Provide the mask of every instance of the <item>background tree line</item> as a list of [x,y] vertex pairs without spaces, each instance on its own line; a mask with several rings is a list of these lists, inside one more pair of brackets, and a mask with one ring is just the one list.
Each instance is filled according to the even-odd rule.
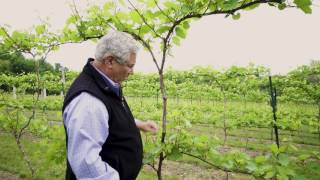
[[[15,75],[27,73],[34,73],[36,70],[36,60],[31,58],[27,58],[22,55],[22,53],[18,52],[13,53],[9,53],[2,48],[0,50],[0,73]],[[62,66],[60,63],[56,63],[52,65],[44,60],[45,59],[40,59],[39,62],[39,69],[41,74],[48,71],[53,73],[57,73],[61,70]]]
[[[263,66],[249,64],[247,67],[233,66],[223,70],[217,70],[210,67],[202,67],[198,66],[189,70],[179,71],[169,68],[165,71],[167,87],[167,94],[175,100],[177,98],[193,100],[199,99],[206,100],[221,101],[225,98],[230,101],[264,102],[268,100],[269,88],[268,83],[269,69]],[[302,65],[287,73],[282,75],[273,75],[273,83],[277,90],[277,94],[280,101],[286,102],[303,103],[313,103],[318,104],[319,100],[320,72],[320,61],[312,61],[307,65]],[[32,59],[27,59],[20,54],[20,56],[14,55],[9,56],[8,60],[1,60],[1,62],[10,61],[10,66],[15,66],[11,72],[9,68],[7,71],[2,70],[0,76],[2,80],[0,87],[3,91],[12,92],[13,86],[17,88],[18,92],[32,92],[32,86],[36,81],[36,76],[32,69],[26,71],[25,69],[35,66]],[[130,79],[123,83],[124,90],[127,96],[136,97],[136,96],[147,97],[161,98],[159,86],[157,84],[159,78],[156,73],[136,73],[128,78]],[[80,72],[68,71],[64,72],[65,85],[62,87],[62,75],[60,71],[61,66],[58,64],[53,68],[49,63],[45,62],[41,66],[42,81],[40,89],[46,88],[48,95],[60,94],[64,87],[66,91],[74,79]],[[24,69],[24,73],[18,71]]]

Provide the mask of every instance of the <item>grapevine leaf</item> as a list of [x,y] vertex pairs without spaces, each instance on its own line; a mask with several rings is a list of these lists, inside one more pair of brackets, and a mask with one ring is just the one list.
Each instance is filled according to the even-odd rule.
[[267,173],[264,177],[264,178],[269,179],[274,177],[275,176],[275,172],[273,171],[271,171]]
[[142,22],[141,18],[137,12],[135,11],[131,11],[129,14],[129,15],[133,21],[137,23],[141,23]]
[[223,6],[223,9],[227,9],[227,10],[236,8],[238,4],[238,0],[228,0],[230,1],[226,1]]
[[37,25],[35,29],[37,34],[40,35],[38,34],[43,34],[45,31],[45,25],[38,25],[38,27]]
[[308,14],[311,14],[312,12],[312,10],[310,6],[312,5],[312,4],[311,0],[294,0],[294,2],[297,6],[299,8],[304,12]]
[[256,157],[255,158],[255,162],[260,164],[261,163],[265,162],[266,161],[266,157],[264,156],[258,156]]
[[279,154],[279,150],[276,144],[272,144],[271,146],[271,150],[274,155],[275,155]]
[[105,3],[103,7],[104,11],[108,11],[114,7],[114,3],[112,2],[109,2]]
[[174,44],[178,46],[180,45],[180,38],[176,36],[172,38]]
[[244,9],[245,10],[250,11],[248,10],[252,10],[258,7],[259,7],[260,4],[256,4],[252,5]]
[[182,153],[179,152],[179,148],[176,146],[175,146],[171,149],[171,153],[168,154],[168,158],[172,160],[177,160],[181,158],[182,157]]
[[287,166],[289,164],[289,160],[290,161],[288,156],[284,154],[280,154],[279,157],[279,163],[284,166]]
[[189,29],[190,26],[188,21],[184,21],[186,22],[183,22],[183,28],[185,29]]
[[173,8],[177,7],[176,6],[176,4],[170,1],[168,1],[164,3],[164,6],[168,8],[168,9]]
[[301,155],[299,155],[298,158],[299,160],[303,161],[311,157],[309,156],[311,155],[303,154]]
[[232,17],[235,21],[236,20],[240,19],[240,15],[241,17],[240,13],[236,13],[238,14],[232,15]]
[[248,168],[249,172],[253,172],[256,171],[257,167],[255,163],[251,162],[250,161],[246,167],[247,170]]
[[156,31],[161,34],[168,31],[170,28],[169,26],[162,26]]
[[278,5],[278,9],[281,10],[285,9],[287,7],[285,3],[282,3]]
[[175,30],[176,34],[181,38],[184,39],[186,37],[186,33],[184,29],[180,27],[177,27]]

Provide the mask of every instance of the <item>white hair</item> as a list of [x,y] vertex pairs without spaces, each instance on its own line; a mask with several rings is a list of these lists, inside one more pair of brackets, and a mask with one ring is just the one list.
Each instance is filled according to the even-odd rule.
[[101,61],[107,56],[112,56],[116,58],[116,60],[119,64],[123,64],[129,60],[131,52],[132,53],[137,53],[137,52],[139,48],[135,40],[128,34],[123,32],[115,31],[111,31],[100,39],[96,47],[95,55],[95,59],[99,61]]

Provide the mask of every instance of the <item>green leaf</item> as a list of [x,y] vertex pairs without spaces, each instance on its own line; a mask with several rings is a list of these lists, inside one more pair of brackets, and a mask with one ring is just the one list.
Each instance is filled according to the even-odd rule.
[[278,9],[281,10],[285,9],[287,7],[285,3],[282,3],[278,5]]
[[69,24],[73,24],[77,21],[77,17],[73,15],[72,16],[68,18],[66,23]]
[[172,38],[173,43],[178,46],[180,45],[180,38],[176,36]]
[[108,11],[114,7],[114,3],[112,2],[109,2],[105,3],[103,7],[104,11]]
[[255,162],[258,163],[262,163],[266,161],[266,157],[264,156],[256,156],[255,158]]
[[240,19],[240,15],[241,17],[240,13],[236,13],[238,14],[232,15],[232,17],[235,21],[236,20]]
[[287,151],[287,147],[285,146],[281,146],[279,149],[279,153],[283,153]]
[[60,46],[54,46],[53,45],[52,50],[55,51],[59,50]]
[[289,162],[290,161],[288,156],[284,154],[280,154],[279,157],[279,163],[284,166],[288,166]]
[[36,32],[39,36],[39,34],[43,34],[44,33],[46,28],[45,25],[39,25],[35,27]]
[[275,172],[273,171],[271,171],[267,173],[264,177],[264,178],[269,179],[275,176]]
[[170,142],[174,141],[177,137],[177,134],[173,134],[169,136],[168,141]]
[[164,6],[169,9],[172,8],[176,8],[176,4],[170,1],[168,1],[164,3]]
[[179,148],[176,146],[175,146],[171,149],[171,153],[168,154],[168,158],[171,160],[174,160],[175,161],[181,158],[182,157],[182,153],[179,152]]
[[153,8],[157,5],[156,4],[154,0],[148,0],[147,3],[147,7],[149,8]]
[[205,143],[209,141],[209,137],[205,135],[202,135],[198,137],[198,139],[200,142],[204,142]]
[[5,36],[6,35],[5,31],[6,30],[1,27],[0,28],[0,36]]
[[258,7],[259,7],[260,4],[258,3],[253,5],[252,5],[244,9],[245,10],[250,11],[248,10],[252,10]]
[[298,148],[295,146],[291,144],[289,146],[292,150],[297,151],[298,151]]
[[177,27],[175,30],[176,34],[181,38],[184,39],[186,37],[186,33],[184,29],[180,27]]
[[311,0],[294,0],[294,2],[297,6],[299,8],[303,11],[308,14],[311,14],[312,12],[312,10],[310,6],[312,5],[312,4]]
[[141,23],[142,21],[142,20],[139,14],[135,11],[131,11],[129,14],[129,15],[133,21],[137,23]]
[[224,167],[225,167],[225,168],[230,170],[231,169],[234,167],[234,162],[230,160],[229,160],[221,165]]
[[296,175],[292,177],[292,180],[309,180],[309,178],[307,178],[304,176],[300,174],[296,174]]
[[123,12],[118,12],[115,14],[121,22],[125,22],[128,18],[128,14],[127,14]]
[[312,152],[312,153],[316,159],[317,158],[319,161],[320,159],[320,153],[315,151]]
[[251,162],[250,161],[246,167],[247,170],[248,168],[249,172],[253,172],[256,171],[257,167],[255,163]]
[[272,144],[271,146],[271,150],[274,155],[275,155],[279,154],[279,150],[276,144]]
[[169,26],[162,26],[156,31],[160,34],[164,34],[163,33],[168,31],[170,28]]
[[152,11],[148,10],[143,14],[146,19],[150,19],[151,20],[155,18],[156,16]]
[[140,30],[140,34],[145,34],[149,32],[150,30],[149,26],[145,25],[144,25],[142,26],[141,26]]
[[192,126],[191,122],[189,120],[185,120],[185,125],[187,128],[191,128]]
[[228,10],[236,8],[238,4],[238,0],[228,0],[230,1],[226,1],[222,6],[222,8]]
[[182,25],[184,29],[189,29],[190,26],[188,21],[184,21]]
[[298,158],[299,160],[303,161],[311,157],[309,156],[311,155],[305,154],[301,154],[303,155],[299,155]]
[[209,7],[210,11],[216,11],[217,7],[218,6],[214,3],[211,3],[213,4]]

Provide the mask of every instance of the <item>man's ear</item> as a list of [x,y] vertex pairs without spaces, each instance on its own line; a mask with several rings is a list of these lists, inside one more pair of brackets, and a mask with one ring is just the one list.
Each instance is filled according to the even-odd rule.
[[111,56],[107,56],[105,59],[105,64],[110,65],[112,65],[113,61],[112,63],[113,60],[113,57]]

